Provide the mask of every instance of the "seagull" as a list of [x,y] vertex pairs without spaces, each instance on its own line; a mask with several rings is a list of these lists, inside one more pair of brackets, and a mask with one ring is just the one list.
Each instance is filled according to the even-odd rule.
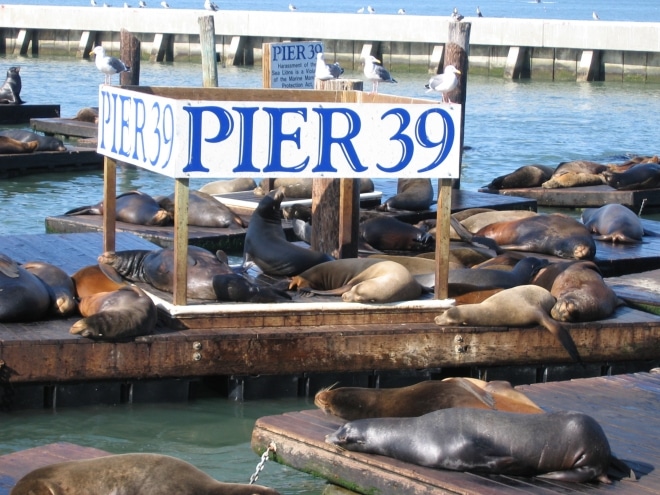
[[378,86],[380,82],[398,83],[381,64],[380,60],[376,59],[374,56],[368,55],[365,59],[364,74],[366,78],[372,82],[372,93],[378,93]]
[[592,16],[594,20],[600,20],[600,18],[596,12],[597,11],[593,11]]
[[126,2],[125,1],[123,5],[124,7],[125,8],[130,8],[130,5]]
[[139,4],[138,2],[139,8],[146,8],[147,5],[145,1],[143,0],[139,0]]
[[296,11],[297,9],[297,7],[291,3],[289,3],[288,8],[291,11]]
[[169,9],[170,7],[168,3],[164,0],[162,1],[161,1],[160,5],[164,8]]
[[364,13],[365,9],[366,8],[362,7],[358,9],[357,12],[357,13],[361,14]]
[[315,78],[325,81],[325,80],[338,79],[344,71],[336,61],[334,64],[327,64],[325,61],[323,52],[319,52],[317,55],[316,67],[315,74]]
[[458,85],[458,79],[457,74],[459,75],[462,73],[452,65],[445,66],[444,73],[433,76],[425,87],[427,88],[427,92],[436,91],[441,93],[443,98],[443,102],[452,103],[448,97],[447,94],[455,89]]
[[476,11],[477,17],[483,17],[482,12],[481,13],[480,9],[478,5],[476,8]]
[[105,75],[105,84],[111,84],[111,79],[113,74],[130,71],[130,67],[128,67],[120,60],[114,57],[106,56],[105,49],[101,46],[96,46],[89,55],[95,54],[96,58],[95,63],[99,71],[103,72]]
[[453,21],[459,22],[464,19],[464,16],[459,13],[456,7],[455,6],[452,13],[452,17],[451,15]]
[[368,13],[370,14],[374,14],[376,12],[374,8],[370,5],[368,5],[367,8]]
[[401,15],[405,15],[406,13],[405,9],[401,8],[397,11],[397,14]]
[[90,0],[91,5],[92,7],[96,7],[97,5],[97,4],[96,0]]
[[210,0],[205,0],[204,4],[204,8],[207,10],[212,11],[218,11],[219,9],[217,5],[213,2]]

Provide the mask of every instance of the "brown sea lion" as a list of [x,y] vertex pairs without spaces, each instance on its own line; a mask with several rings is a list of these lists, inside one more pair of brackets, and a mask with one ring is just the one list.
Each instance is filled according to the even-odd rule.
[[[264,196],[275,189],[282,188],[286,198],[291,199],[308,199],[312,197],[312,183],[313,179],[309,178],[305,179],[295,178],[276,178],[272,183],[270,191],[265,190],[265,182],[261,181],[257,187],[253,191],[256,196]],[[372,180],[367,178],[360,178],[360,194],[374,191],[374,185]]]
[[396,262],[374,258],[347,258],[327,262],[315,266],[292,278],[289,286],[290,290],[296,289],[320,295],[341,295],[343,301],[350,302],[383,303],[416,299],[422,294],[422,287],[404,266]]
[[95,124],[98,124],[98,119],[99,111],[98,107],[85,107],[80,109],[72,119],[83,122],[87,122]]
[[34,152],[38,146],[38,141],[24,142],[20,141],[9,137],[0,135],[0,154],[7,154],[30,153]]
[[583,223],[589,231],[595,234],[594,239],[604,241],[609,241],[615,243],[637,243],[641,242],[644,235],[644,228],[639,217],[628,208],[622,205],[614,203],[597,208],[587,208],[583,210],[581,217]]
[[613,314],[617,307],[623,303],[605,282],[597,266],[592,261],[569,261],[565,262],[554,263],[543,269],[533,278],[532,283],[545,288],[557,299],[550,313],[555,320],[569,322],[582,322],[599,320],[607,318]]
[[496,222],[517,220],[538,215],[538,213],[530,210],[494,210],[475,214],[468,217],[461,221],[461,224],[470,232],[474,233],[487,226]]
[[167,494],[186,495],[279,495],[277,491],[265,486],[219,482],[187,462],[173,457],[158,454],[140,453],[130,453],[105,456],[91,459],[63,462],[35,469],[19,480],[15,487],[11,490],[10,495],[27,495],[112,494],[163,495]]
[[518,220],[498,222],[489,225],[477,231],[475,235],[487,237],[494,240],[501,249],[527,251],[544,254],[548,254],[564,258],[593,259],[596,253],[596,245],[588,229],[579,221],[562,214],[555,213],[553,214],[540,214]]
[[433,186],[430,179],[426,178],[422,179],[417,178],[413,179],[398,179],[397,184],[397,194],[389,198],[382,204],[376,210],[387,211],[405,210],[412,211],[423,211],[428,210],[434,201],[434,193]]
[[246,234],[244,244],[244,261],[253,262],[265,273],[270,275],[289,276],[296,275],[316,265],[334,259],[327,254],[300,246],[288,241],[282,226],[282,215],[280,207],[284,194],[285,188],[281,187],[271,192],[260,201],[251,218]]
[[383,455],[420,466],[469,472],[518,476],[536,476],[547,479],[578,483],[597,480],[603,483],[612,483],[606,474],[611,464],[618,466],[625,464],[613,456],[607,438],[600,425],[591,417],[579,412],[562,411],[543,414],[525,414],[469,408],[449,408],[428,413],[422,416],[410,418],[370,418],[348,422],[326,437],[325,441],[351,451]]
[[38,321],[47,315],[51,307],[51,298],[48,288],[39,278],[28,271],[7,255],[0,253],[0,301],[0,322],[23,322]]
[[0,131],[0,136],[8,137],[26,143],[30,143],[35,141],[38,143],[35,151],[66,151],[66,147],[61,140],[52,136],[45,136],[31,131],[19,129],[10,129],[6,130]]
[[571,173],[600,174],[608,169],[607,165],[593,161],[583,160],[572,160],[574,161],[561,162],[556,168],[553,173],[553,176],[555,176],[567,173]]
[[67,316],[73,313],[77,308],[77,304],[75,298],[75,287],[72,279],[65,271],[58,267],[49,263],[36,261],[31,261],[21,265],[28,271],[39,278],[47,288],[50,295],[51,303],[51,314],[59,316]]
[[[225,228],[243,228],[248,226],[240,216],[233,211],[227,206],[209,194],[204,192],[193,190],[189,190],[188,215],[188,225],[202,227]],[[158,200],[159,205],[170,214],[173,219],[174,215],[174,192],[171,195]]]
[[[130,281],[147,283],[160,290],[172,293],[174,281],[174,254],[173,249],[159,249],[157,250],[131,250],[112,252],[106,252],[99,256],[98,262],[112,266],[120,275]],[[202,248],[194,246],[188,246],[187,269],[187,297],[192,299],[209,300],[217,300],[213,285],[213,276],[233,273],[226,261],[226,257],[222,251],[215,254]]]
[[506,326],[523,327],[533,325],[538,325],[542,326],[552,333],[561,343],[575,362],[580,360],[576,346],[567,330],[549,316],[556,301],[549,291],[537,285],[523,285],[500,291],[479,304],[468,304],[452,307],[434,319],[437,325],[462,326]]
[[7,72],[7,76],[3,84],[0,88],[0,104],[15,104],[17,105],[26,103],[20,98],[20,94],[22,87],[22,83],[20,73],[20,67],[14,67],[9,68]]
[[70,329],[70,333],[79,335],[97,340],[111,341],[120,340],[153,333],[157,320],[157,308],[149,296],[137,286],[126,286],[114,291],[108,292],[102,292],[81,298],[79,305],[80,313],[84,318],[76,322]]
[[[428,380],[410,386],[394,388],[379,388],[345,387],[324,389],[316,393],[314,400],[315,405],[325,412],[349,421],[358,419],[382,417],[415,417],[437,410],[455,407],[466,407],[484,409],[494,409],[525,413],[542,413],[543,411],[524,395],[511,388],[507,390],[502,384],[498,386],[503,392],[497,400],[494,394],[487,390],[487,382],[459,377],[453,377],[440,380]],[[491,388],[498,394],[498,387]]]
[[521,166],[511,173],[500,176],[492,180],[485,188],[492,190],[539,187],[544,182],[548,180],[554,172],[555,168],[537,164]]
[[383,215],[370,218],[359,225],[359,232],[360,240],[377,250],[390,251],[427,251],[435,249],[435,239],[426,232],[410,224],[393,217]]
[[576,172],[568,172],[566,173],[553,176],[548,180],[542,184],[542,188],[550,189],[557,188],[584,187],[605,184],[605,178],[600,174],[592,174]]
[[660,164],[651,162],[638,164],[621,173],[608,171],[602,173],[608,185],[617,190],[627,190],[650,189],[660,187]]
[[495,410],[532,414],[543,413],[544,411],[523,393],[513,388],[510,382],[501,380],[487,381],[466,377],[464,379],[471,382],[482,389],[493,397]]
[[71,277],[74,284],[77,297],[81,298],[101,292],[111,292],[119,289],[128,284],[121,277],[114,268],[105,264],[87,265],[76,271]]
[[213,195],[219,195],[233,192],[250,191],[257,187],[256,182],[251,178],[241,178],[221,180],[209,182],[200,187],[198,191]]
[[[138,225],[157,226],[164,226],[173,224],[173,218],[171,213],[162,208],[154,198],[148,194],[140,191],[131,191],[120,194],[116,198],[116,220],[119,221]],[[103,201],[94,205],[84,206],[75,208],[66,212],[65,215],[103,215],[104,210],[103,205]]]

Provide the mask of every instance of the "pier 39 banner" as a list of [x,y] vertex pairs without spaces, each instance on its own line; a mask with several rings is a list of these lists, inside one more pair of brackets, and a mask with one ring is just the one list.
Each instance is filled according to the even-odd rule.
[[[174,178],[294,177],[339,178],[401,178],[406,177],[459,178],[461,106],[455,104],[341,103],[262,101],[197,101],[168,97],[101,84],[99,91],[98,153]],[[253,90],[257,97],[262,90]]]

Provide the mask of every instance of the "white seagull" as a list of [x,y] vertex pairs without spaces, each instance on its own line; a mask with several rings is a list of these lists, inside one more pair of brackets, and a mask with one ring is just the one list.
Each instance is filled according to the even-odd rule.
[[218,11],[219,9],[217,5],[213,2],[210,0],[205,0],[204,4],[204,8],[207,10],[212,11]]
[[362,7],[358,9],[357,12],[357,13],[361,14],[364,13],[365,9],[366,8]]
[[145,1],[144,0],[140,0],[138,4],[139,6],[139,8],[146,8],[147,5]]
[[368,55],[365,59],[364,74],[366,78],[372,82],[372,93],[378,93],[378,86],[380,82],[398,83],[381,64],[380,60],[376,59],[374,56]]
[[94,54],[96,56],[95,63],[99,71],[103,72],[105,75],[105,84],[111,84],[112,75],[122,72],[129,72],[130,68],[125,65],[122,61],[114,57],[106,56],[105,49],[101,46],[96,46],[90,53],[90,55]]
[[321,51],[317,55],[315,74],[315,78],[325,81],[325,80],[338,79],[344,71],[336,61],[334,64],[328,64],[325,62],[324,55]]
[[455,6],[452,13],[452,17],[451,15],[453,21],[459,22],[464,19],[464,16],[459,13],[457,8]]
[[161,1],[160,5],[164,8],[165,8],[169,9],[170,7],[168,3],[164,0],[162,1]]
[[399,10],[398,8],[397,14],[401,15],[405,15],[406,13],[405,9],[401,8]]
[[425,86],[428,92],[436,91],[442,93],[443,102],[451,102],[447,95],[447,94],[455,89],[458,85],[459,80],[456,74],[460,75],[462,73],[452,65],[445,66],[444,73],[433,76]]
[[90,3],[92,7],[96,7],[97,5],[97,4],[96,0],[90,0]]
[[592,14],[592,18],[595,20],[600,20],[600,18],[596,12],[597,11],[593,11]]
[[368,5],[367,8],[368,13],[370,14],[374,14],[376,12],[374,8],[370,5]]
[[477,17],[483,17],[483,15],[481,11],[480,12],[480,7],[478,6],[477,5],[476,10]]
[[297,9],[297,7],[291,3],[289,3],[288,8],[291,11],[296,11]]

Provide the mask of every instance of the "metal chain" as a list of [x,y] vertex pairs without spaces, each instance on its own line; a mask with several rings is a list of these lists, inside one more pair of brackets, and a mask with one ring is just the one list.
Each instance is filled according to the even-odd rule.
[[255,472],[250,478],[249,484],[253,484],[257,481],[259,474],[263,469],[266,462],[269,458],[269,453],[272,451],[274,454],[276,451],[276,446],[274,442],[271,442],[265,452],[262,454],[260,462],[257,464]]

